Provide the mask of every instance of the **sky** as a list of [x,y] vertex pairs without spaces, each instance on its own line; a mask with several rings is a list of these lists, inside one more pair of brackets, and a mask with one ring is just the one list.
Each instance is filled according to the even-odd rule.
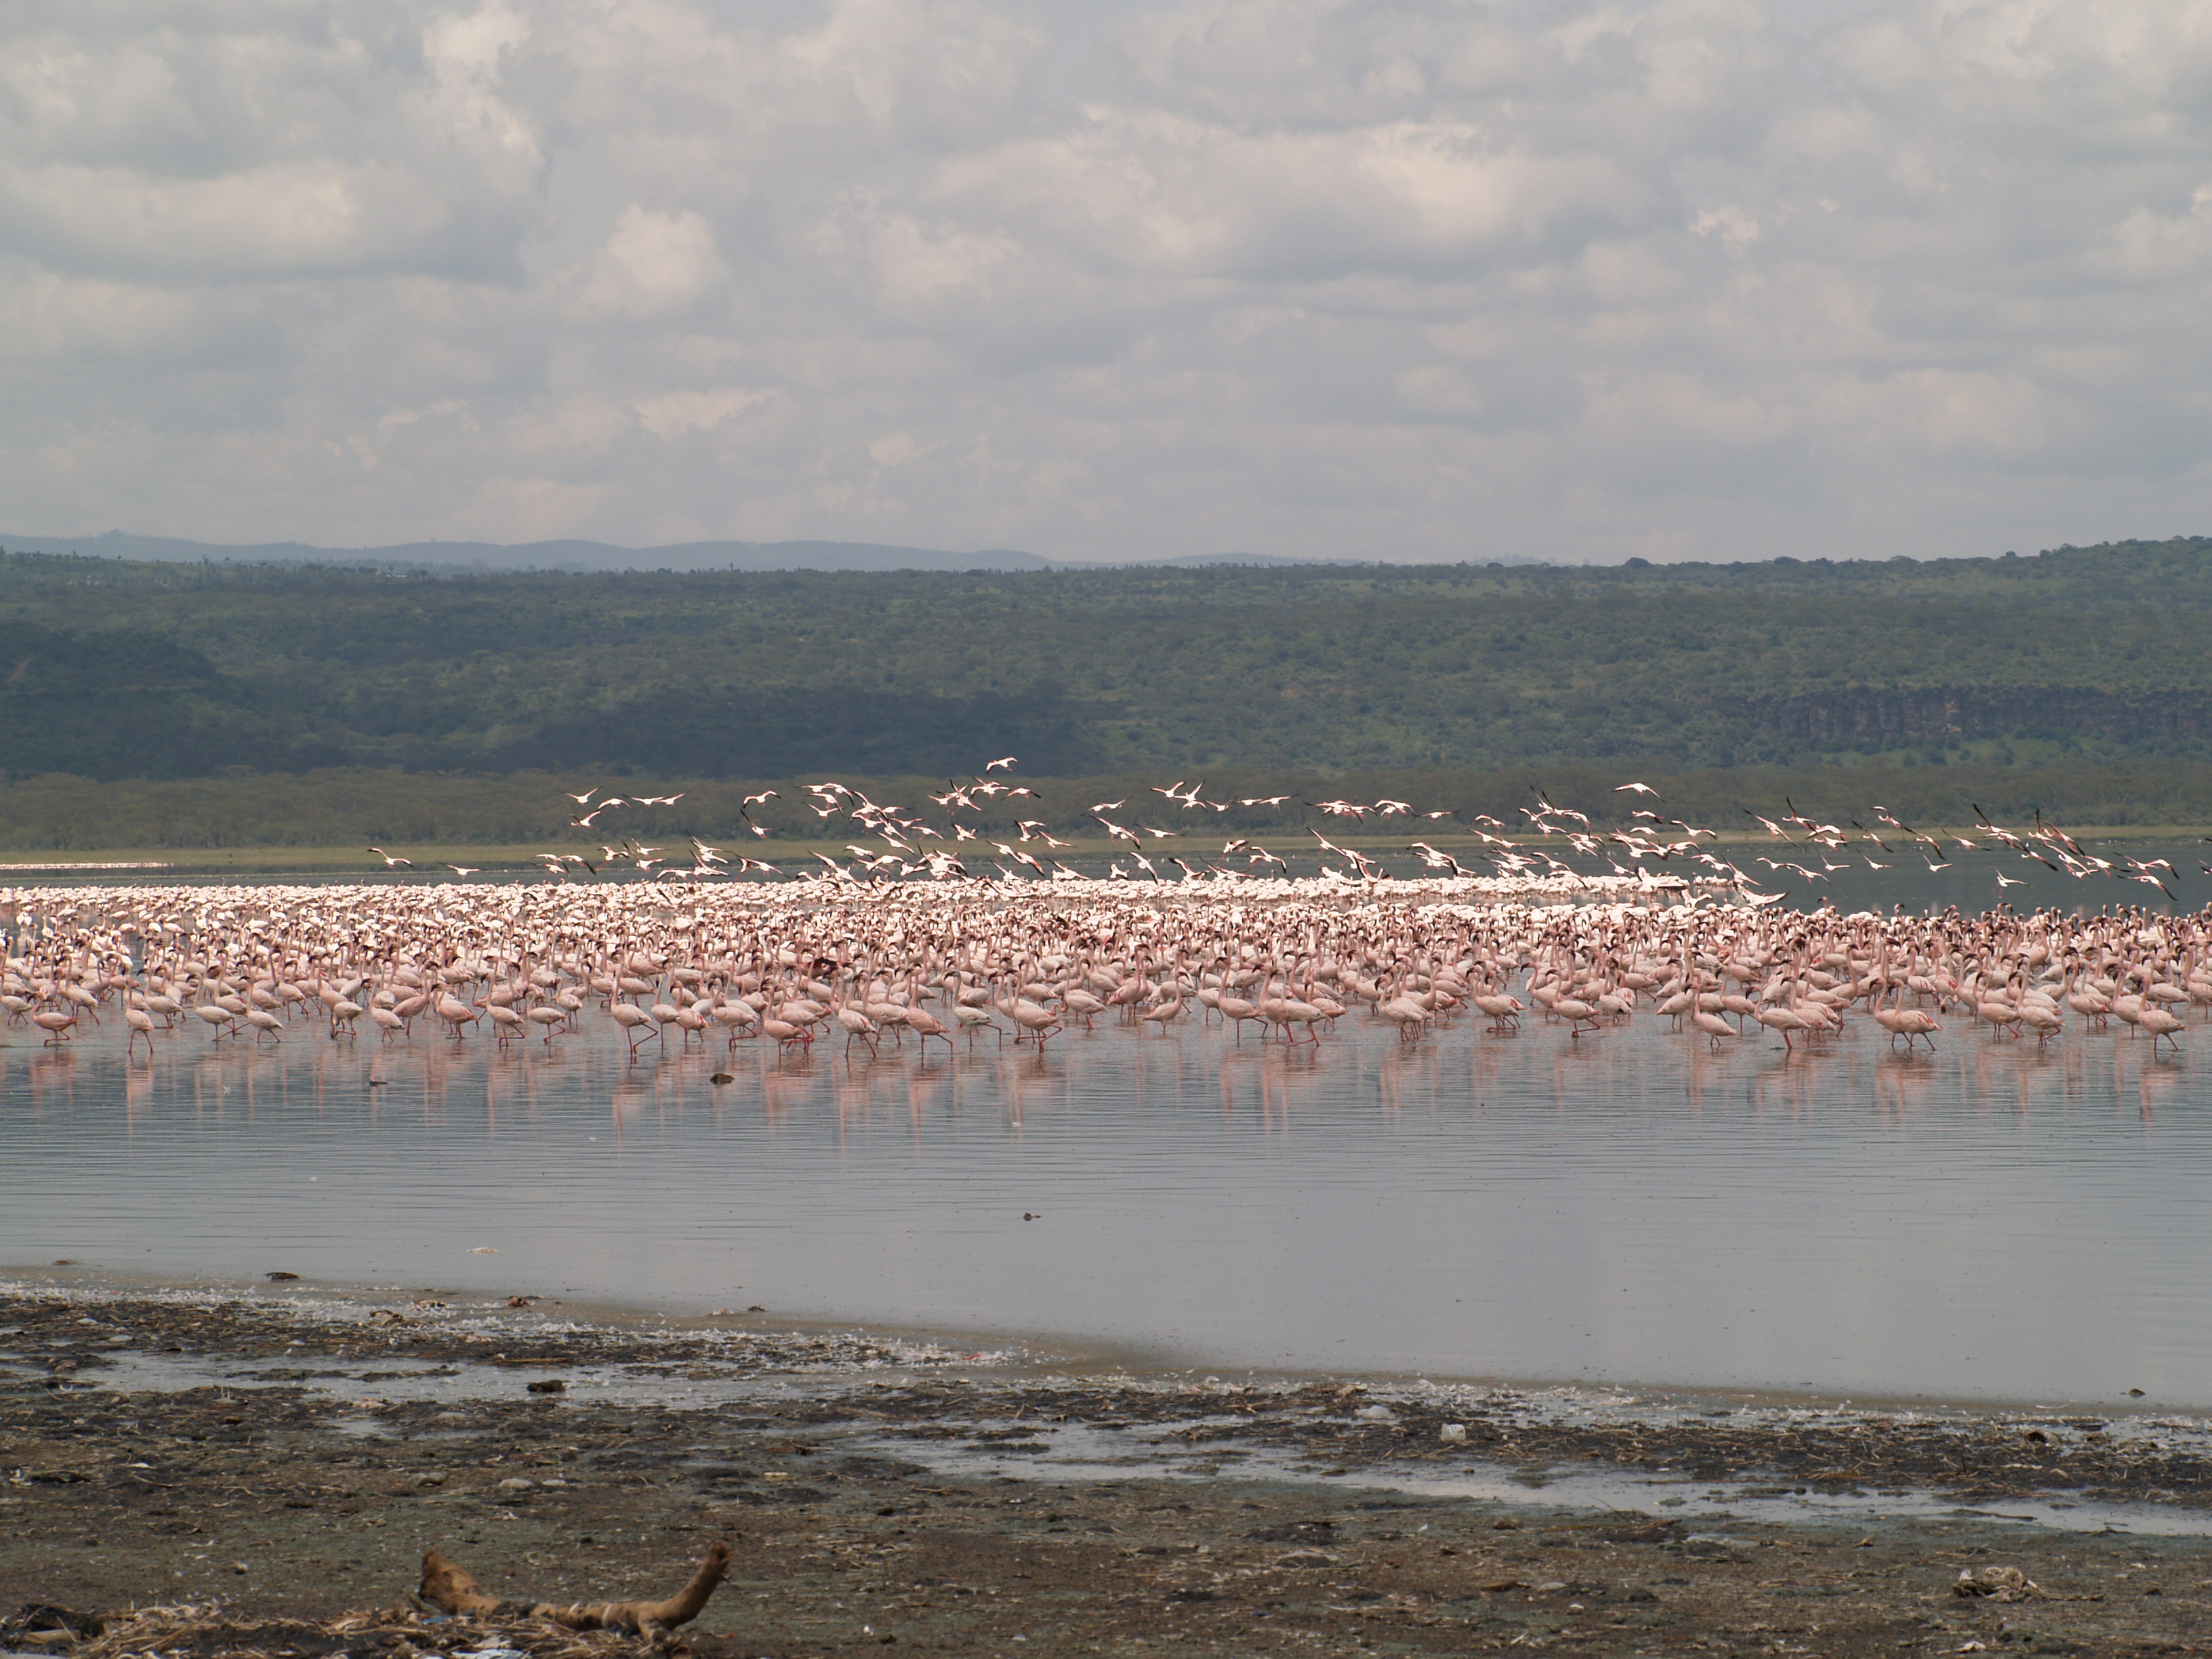
[[1428,560],[1944,556],[2212,530],[2212,0],[1660,0],[1638,4],[1326,0],[17,0],[0,12],[0,529],[364,545],[433,538],[831,539],[1112,559],[1233,552]]

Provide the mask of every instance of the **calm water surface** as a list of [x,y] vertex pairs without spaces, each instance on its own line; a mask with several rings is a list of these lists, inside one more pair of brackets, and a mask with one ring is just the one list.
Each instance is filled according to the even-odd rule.
[[262,1053],[182,1029],[127,1062],[116,1016],[82,1042],[57,1052],[15,1029],[0,1054],[0,1262],[27,1267],[64,1256],[118,1273],[246,1277],[275,1268],[354,1283],[578,1294],[668,1309],[763,1305],[774,1313],[1120,1344],[1162,1364],[1810,1389],[1858,1396],[2047,1400],[2212,1407],[2212,1115],[2193,1027],[2178,1059],[2152,1059],[2148,1041],[2070,1028],[2045,1051],[1952,1028],[1936,1056],[1904,1057],[1863,1017],[1824,1051],[1792,1056],[1762,1035],[1717,1056],[1654,1018],[1579,1042],[1540,1024],[1501,1038],[1465,1018],[1413,1044],[1358,1016],[1296,1052],[1189,1024],[1164,1035],[1108,1026],[1023,1048],[839,1049],[782,1060],[768,1043],[629,1060],[611,1027],[499,1053],[488,1037],[332,1043],[311,1024]]

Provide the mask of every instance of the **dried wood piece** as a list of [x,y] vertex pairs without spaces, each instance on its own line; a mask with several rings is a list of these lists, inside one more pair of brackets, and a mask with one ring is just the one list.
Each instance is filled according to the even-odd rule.
[[1963,1570],[1953,1587],[1954,1595],[2003,1602],[2041,1599],[2045,1593],[2016,1568],[1992,1565],[1978,1571]]
[[653,1637],[694,1620],[704,1608],[726,1572],[731,1553],[727,1543],[718,1541],[711,1547],[688,1584],[676,1595],[663,1600],[569,1604],[516,1601],[490,1595],[466,1570],[447,1559],[434,1548],[425,1553],[420,1595],[447,1613],[492,1618],[538,1617],[571,1630],[623,1630]]

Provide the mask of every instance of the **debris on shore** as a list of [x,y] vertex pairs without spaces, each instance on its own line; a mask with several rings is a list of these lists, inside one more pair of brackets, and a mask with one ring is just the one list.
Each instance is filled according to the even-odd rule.
[[[63,1659],[493,1659],[798,1658],[892,1645],[949,1654],[1370,1647],[1418,1654],[1537,1644],[1555,1651],[2185,1651],[2212,1638],[2212,1494],[2203,1425],[2161,1417],[2108,1421],[1994,1413],[1954,1418],[1338,1380],[1034,1376],[927,1344],[762,1331],[570,1326],[501,1303],[410,1312],[406,1328],[370,1325],[365,1304],[21,1287],[0,1297],[0,1652]],[[688,1624],[668,1604],[677,1563],[696,1564]],[[1620,1494],[1608,1508],[1571,1492],[1592,1479]],[[1445,1488],[1482,1470],[1485,1495]],[[527,1391],[557,1368],[564,1393]]]

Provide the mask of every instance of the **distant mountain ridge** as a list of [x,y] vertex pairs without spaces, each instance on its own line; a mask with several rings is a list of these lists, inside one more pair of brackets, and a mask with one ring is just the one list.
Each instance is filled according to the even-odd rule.
[[437,541],[337,550],[294,542],[248,544],[221,544],[110,531],[93,537],[0,535],[0,547],[7,550],[169,562],[225,562],[262,564],[349,564],[507,573],[532,569],[600,572],[622,569],[890,571],[1042,570],[1055,568],[1054,562],[1025,552],[1001,549],[969,553],[877,544],[816,541],[759,544],[712,540],[635,550],[586,539],[558,539],[518,544]]
[[[487,542],[436,541],[339,550],[294,542],[226,545],[111,531],[91,536],[0,535],[0,548],[10,552],[67,555],[151,562],[366,565],[453,571],[513,572],[532,569],[597,572],[629,569],[775,571],[1025,571],[1095,568],[1118,562],[1178,568],[1220,565],[1283,566],[1382,562],[1371,558],[1318,559],[1261,554],[1193,555],[1158,559],[1099,562],[1057,560],[1020,550],[996,549],[969,552],[813,539],[763,543],[706,541],[635,549],[586,539],[559,539],[512,545]],[[1534,562],[1516,556],[1498,562],[1518,564]]]

